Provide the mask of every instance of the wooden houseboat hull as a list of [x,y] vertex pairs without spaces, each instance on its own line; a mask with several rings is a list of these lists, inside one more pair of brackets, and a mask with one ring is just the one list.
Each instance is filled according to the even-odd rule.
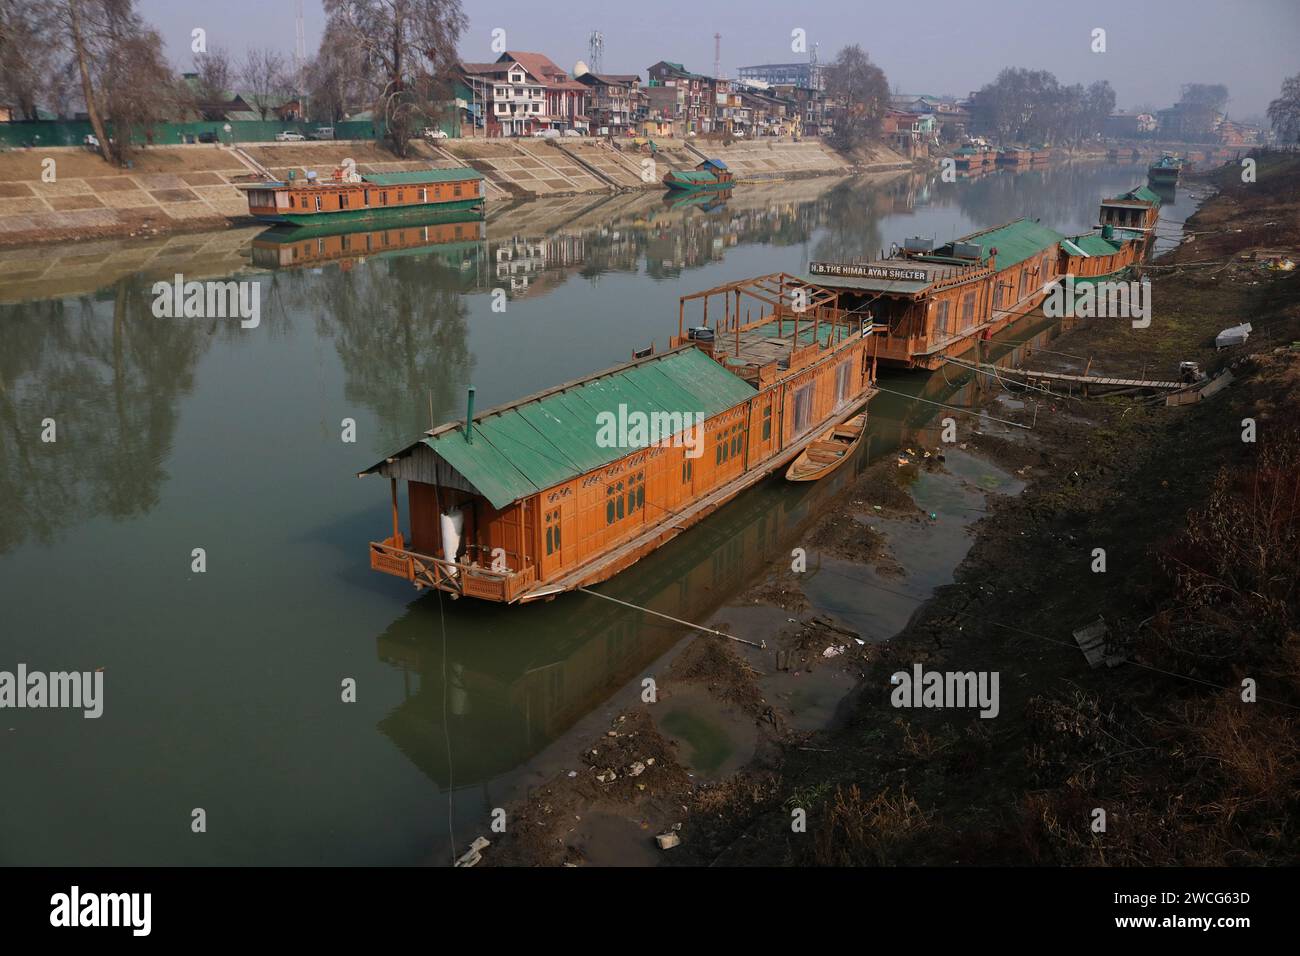
[[484,200],[479,198],[448,202],[432,203],[397,209],[365,209],[336,211],[327,213],[313,213],[255,214],[254,218],[262,222],[274,225],[315,226],[327,223],[331,226],[350,224],[392,224],[424,222],[437,213],[449,213],[481,210],[484,206]]

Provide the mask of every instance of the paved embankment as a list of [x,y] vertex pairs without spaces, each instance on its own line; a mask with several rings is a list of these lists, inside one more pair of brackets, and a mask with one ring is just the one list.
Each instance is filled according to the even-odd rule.
[[86,150],[66,147],[11,151],[0,155],[0,245],[20,245],[45,241],[147,235],[225,227],[246,217],[246,201],[235,184],[314,170],[324,177],[349,157],[361,173],[469,165],[486,174],[490,201],[660,189],[660,178],[671,169],[693,168],[705,155],[724,159],[741,183],[909,167],[908,160],[882,147],[855,163],[817,141],[794,142],[770,140],[729,144],[656,140],[655,149],[588,139],[415,142],[411,158],[398,160],[372,142],[280,143],[152,147],[137,154],[130,169],[114,168]]

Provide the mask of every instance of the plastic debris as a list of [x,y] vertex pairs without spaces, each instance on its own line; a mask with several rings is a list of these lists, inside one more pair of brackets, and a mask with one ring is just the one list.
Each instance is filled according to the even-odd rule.
[[655,838],[658,845],[661,850],[667,850],[680,845],[681,841],[680,837],[675,832],[669,831],[664,833],[658,834]]

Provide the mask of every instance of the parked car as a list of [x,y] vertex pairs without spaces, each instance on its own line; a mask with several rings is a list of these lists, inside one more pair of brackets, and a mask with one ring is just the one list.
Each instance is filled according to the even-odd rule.
[[333,126],[324,126],[322,127],[317,127],[308,134],[308,138],[314,140],[333,140],[335,137],[335,132]]
[[551,139],[560,137],[560,131],[553,129],[540,129],[533,132],[532,134],[533,138]]
[[289,131],[283,131],[276,134],[275,139],[278,142],[298,142],[305,141],[306,137],[300,133]]
[[198,136],[198,143],[204,143],[211,144],[219,142],[219,137],[215,131],[203,131]]
[[569,137],[580,137],[583,135],[579,130],[575,129],[567,129],[562,132],[562,136]]
[[88,149],[94,151],[98,151],[100,147],[100,143],[96,136],[92,134],[87,134],[83,140],[83,145]]
[[443,130],[439,128],[430,127],[425,129],[423,134],[426,139],[433,140],[444,140],[448,138],[448,134]]

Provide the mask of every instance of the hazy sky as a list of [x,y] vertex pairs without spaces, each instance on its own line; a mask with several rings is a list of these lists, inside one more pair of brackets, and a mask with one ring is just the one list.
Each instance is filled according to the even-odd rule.
[[[931,0],[927,3],[868,0],[740,0],[724,3],[678,0],[613,4],[605,0],[461,0],[471,22],[460,48],[464,59],[492,60],[492,30],[505,29],[508,48],[544,52],[565,69],[588,57],[588,35],[597,28],[605,37],[604,69],[608,72],[641,72],[660,59],[679,61],[697,72],[712,73],[715,31],[722,33],[722,72],[733,77],[738,66],[801,59],[790,52],[791,30],[801,28],[826,62],[846,43],[858,42],[886,72],[892,86],[905,92],[964,95],[992,79],[1005,66],[1049,69],[1064,83],[1109,79],[1122,109],[1142,104],[1170,105],[1184,82],[1225,82],[1232,96],[1227,111],[1237,117],[1261,113],[1286,76],[1300,72],[1300,0]],[[189,67],[191,29],[204,27],[210,45],[224,46],[238,57],[250,45],[274,45],[291,54],[294,41],[294,0],[139,0],[140,11],[162,32],[169,56],[178,67]],[[325,23],[320,0],[303,0],[308,54],[316,49]],[[1106,29],[1106,53],[1091,52],[1092,30]]]

